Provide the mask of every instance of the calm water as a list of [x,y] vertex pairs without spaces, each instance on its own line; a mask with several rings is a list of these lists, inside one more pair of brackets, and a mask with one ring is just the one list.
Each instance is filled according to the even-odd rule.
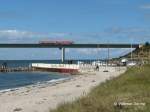
[[[62,78],[69,77],[58,73],[42,72],[16,72],[4,73],[0,72],[0,90],[7,89],[15,88],[24,86],[32,84],[35,84],[40,82],[40,83],[53,80],[58,80]],[[27,67],[32,63],[61,63],[61,61],[59,60],[0,60],[0,67],[4,62],[7,63],[8,68],[9,67],[22,67],[26,66]],[[83,60],[81,61],[88,62],[89,62],[89,60]],[[74,59],[73,63],[77,63],[76,59],[75,61]],[[67,63],[67,62],[68,61],[64,62]]]
[[4,89],[8,89],[20,87],[33,84],[42,83],[53,80],[54,80],[58,81],[56,80],[63,78],[64,78],[68,77],[61,74],[56,73],[44,72],[11,72],[9,73],[0,73],[0,90]]

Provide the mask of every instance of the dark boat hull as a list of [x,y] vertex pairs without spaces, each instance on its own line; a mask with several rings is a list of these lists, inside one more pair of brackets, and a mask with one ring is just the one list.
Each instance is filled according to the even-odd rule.
[[66,68],[43,68],[37,67],[33,67],[34,70],[45,71],[55,72],[64,73],[78,73],[78,69],[74,69]]

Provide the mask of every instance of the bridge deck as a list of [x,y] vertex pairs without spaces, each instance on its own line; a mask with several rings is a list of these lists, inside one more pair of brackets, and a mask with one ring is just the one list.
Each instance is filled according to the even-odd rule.
[[[8,44],[0,44],[0,48],[64,48],[62,47],[67,48],[109,48],[107,47],[112,48],[131,48],[131,44],[76,44],[64,45],[60,45],[46,44],[24,44],[26,43],[20,44],[10,44],[6,43]],[[133,49],[134,48],[138,48],[139,46],[139,44],[132,44]]]

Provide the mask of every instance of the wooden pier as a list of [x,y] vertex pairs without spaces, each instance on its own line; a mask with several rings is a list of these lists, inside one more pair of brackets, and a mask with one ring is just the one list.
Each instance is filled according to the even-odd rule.
[[35,70],[31,67],[1,67],[0,70],[0,72],[28,72],[33,71]]

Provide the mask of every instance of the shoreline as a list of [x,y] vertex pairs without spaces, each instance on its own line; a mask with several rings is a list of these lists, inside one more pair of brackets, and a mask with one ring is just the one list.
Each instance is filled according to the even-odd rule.
[[[62,74],[58,73],[46,72],[37,71],[35,72],[17,72],[18,73],[17,74],[21,75],[24,74],[22,75],[26,74],[27,76],[31,74],[31,76],[35,74],[36,75],[35,77],[40,75],[42,72],[42,75],[50,76],[50,77],[55,75],[57,76],[57,75],[61,77],[54,77],[53,77],[49,79],[39,80],[38,78],[36,82],[35,79],[32,83],[32,79],[30,80],[28,81],[30,82],[23,83],[19,82],[19,84],[15,85],[17,83],[13,82],[15,83],[13,86],[5,84],[2,84],[1,88],[0,89],[0,94],[3,93],[11,91],[13,91],[24,88],[29,87],[34,87],[43,86],[50,85],[56,83],[57,83],[62,80],[67,80],[71,78],[72,76],[68,74]],[[7,76],[9,74],[10,76],[16,74],[17,73],[16,72],[10,72],[12,73],[8,72],[10,73],[7,72],[6,74],[4,73],[1,75]],[[18,79],[16,78],[16,80],[20,80]],[[4,78],[5,80],[5,77]]]
[[32,84],[22,86],[13,88],[0,89],[0,94],[7,93],[8,92],[20,90],[28,88],[33,88],[31,89],[37,88],[41,88],[47,86],[53,86],[53,85],[65,82],[73,78],[74,77],[69,76],[68,77],[56,79],[54,79],[47,81],[39,82]]
[[50,109],[54,109],[61,103],[74,101],[75,100],[81,96],[88,94],[92,88],[103,82],[112,78],[113,77],[119,76],[121,73],[125,72],[125,68],[120,70],[119,71],[114,68],[112,68],[112,71],[108,72],[97,71],[88,73],[84,73],[84,75],[77,75],[67,80],[61,80],[53,84],[46,84],[38,86],[33,86],[23,87],[19,89],[16,90],[3,93],[0,93],[0,111],[5,112],[15,112],[18,108],[19,112],[49,112]]

